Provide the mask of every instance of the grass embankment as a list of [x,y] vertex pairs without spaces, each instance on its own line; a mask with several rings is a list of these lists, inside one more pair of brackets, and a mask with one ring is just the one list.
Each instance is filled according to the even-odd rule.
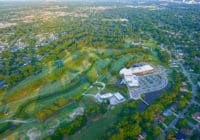
[[100,118],[95,119],[97,120],[92,120],[88,123],[86,127],[85,127],[74,135],[67,138],[69,140],[79,140],[77,139],[86,140],[95,140],[102,137],[106,132],[106,131],[109,127],[113,126],[116,121],[117,121],[118,115],[119,114],[121,110],[123,105],[118,105],[120,106],[117,106],[112,110],[109,111]]

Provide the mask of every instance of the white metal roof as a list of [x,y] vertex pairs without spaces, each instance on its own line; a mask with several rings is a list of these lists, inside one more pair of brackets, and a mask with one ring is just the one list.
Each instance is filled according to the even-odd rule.
[[119,100],[119,101],[124,99],[124,97],[118,92],[113,95]]
[[110,93],[108,93],[100,95],[100,98],[105,99],[106,99],[110,98],[114,95]]
[[125,76],[124,78],[125,82],[129,85],[128,86],[132,87],[135,86],[139,86],[139,84],[138,77],[135,75],[131,75],[133,76]]
[[124,76],[124,81],[125,79],[126,84],[129,84],[127,85],[131,87],[135,86],[139,86],[138,78],[135,74],[134,76],[132,69],[123,68],[120,72],[121,73],[119,74]]
[[132,75],[132,70],[130,69],[124,68],[120,70],[120,75]]

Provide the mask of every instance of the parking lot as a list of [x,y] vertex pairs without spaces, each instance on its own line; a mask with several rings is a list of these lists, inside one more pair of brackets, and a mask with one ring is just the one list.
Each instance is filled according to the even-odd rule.
[[130,98],[137,99],[139,99],[141,94],[143,94],[156,91],[160,90],[166,87],[168,83],[167,76],[164,70],[165,69],[159,68],[154,72],[154,73],[146,75],[138,76],[139,84],[141,86],[137,87],[133,87],[135,88],[128,87],[129,92],[130,96]]

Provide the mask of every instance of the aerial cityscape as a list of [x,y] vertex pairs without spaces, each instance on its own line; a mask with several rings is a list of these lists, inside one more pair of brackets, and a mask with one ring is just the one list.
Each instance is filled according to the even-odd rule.
[[200,140],[200,0],[194,0],[74,0],[0,0],[0,139],[5,140]]

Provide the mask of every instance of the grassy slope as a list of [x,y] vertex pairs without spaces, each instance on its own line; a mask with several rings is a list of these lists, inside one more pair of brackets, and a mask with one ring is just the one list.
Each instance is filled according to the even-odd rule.
[[[63,62],[68,68],[66,70],[67,76],[66,74],[60,79],[58,79],[52,83],[47,81],[45,82],[44,86],[40,88],[37,92],[30,94],[34,96],[23,97],[4,106],[9,107],[11,112],[15,113],[19,106],[28,101],[28,99],[42,95],[50,95],[50,93],[55,93],[54,95],[47,98],[46,97],[38,101],[33,102],[27,106],[25,106],[26,111],[30,114],[34,113],[37,109],[45,107],[49,105],[54,102],[54,100],[58,99],[63,96],[66,98],[75,96],[77,94],[83,93],[86,88],[89,87],[89,83],[83,83],[75,87],[69,91],[60,93],[61,92],[57,93],[60,88],[64,86],[67,86],[70,81],[77,76],[76,73],[83,74],[87,76],[88,72],[91,76],[98,74],[99,77],[107,77],[105,78],[99,78],[101,79],[107,84],[106,88],[103,92],[110,91],[121,91],[125,93],[124,89],[117,89],[114,85],[115,81],[118,80],[116,75],[110,75],[113,69],[118,72],[122,67],[127,67],[127,62],[133,59],[137,59],[138,61],[142,59],[142,53],[138,55],[134,53],[134,48],[131,48],[131,53],[126,53],[126,50],[118,50],[116,49],[100,50],[106,53],[107,57],[100,58],[103,56],[97,53],[96,49],[90,49],[84,50],[86,49],[76,51],[70,54],[64,58]],[[113,124],[117,118],[117,113],[120,112],[122,105],[119,106],[119,107],[106,113],[104,117],[102,117],[98,120],[92,122],[88,124],[86,129],[83,129],[80,133],[75,136],[70,137],[70,139],[95,139],[97,134],[100,137],[104,135],[106,129],[113,125]],[[33,78],[29,77],[29,81],[24,81],[18,85],[21,87],[26,87],[26,84],[30,84],[33,82],[37,81],[37,78]],[[52,121],[60,117],[58,116],[62,116],[67,112],[62,110],[60,113],[55,116],[53,116]],[[25,132],[27,129],[26,125],[22,125],[16,132]],[[34,124],[30,127],[44,127],[47,123],[42,123],[40,124]],[[47,78],[50,73],[45,73],[41,74],[35,76],[37,77],[42,77]],[[153,62],[159,61],[155,57],[149,56]],[[100,73],[102,69],[107,69],[108,67],[108,71],[104,74]],[[7,94],[15,94],[16,87]],[[91,64],[88,59],[98,60]],[[87,73],[82,73],[83,71],[88,69],[86,68],[90,68]],[[97,89],[90,91],[93,95],[96,90]],[[9,118],[12,114],[9,116],[5,116],[5,118]],[[41,128],[41,132],[45,131]],[[51,73],[53,70],[51,67]],[[67,57],[70,55],[72,57]]]
[[121,105],[117,106],[112,110],[108,112],[102,117],[99,119],[95,121],[90,122],[88,125],[79,132],[74,135],[67,138],[69,140],[95,140],[99,138],[105,134],[107,129],[107,128],[111,127],[115,123],[118,116],[117,116],[118,114],[121,110],[123,106],[124,105]]

